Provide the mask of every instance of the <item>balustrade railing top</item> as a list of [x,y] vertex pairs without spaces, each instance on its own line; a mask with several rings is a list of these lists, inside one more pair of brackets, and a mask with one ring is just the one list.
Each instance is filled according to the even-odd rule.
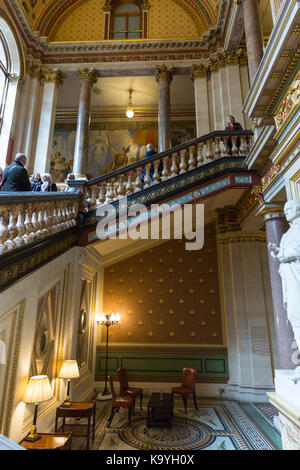
[[210,133],[167,150],[167,151],[156,154],[149,158],[141,160],[88,181],[82,185],[82,182],[69,182],[73,186],[83,186],[83,204],[88,199],[88,206],[82,209],[90,211],[101,205],[110,203],[125,196],[132,194],[187,172],[221,158],[225,157],[246,156],[249,152],[252,145],[253,135],[253,131],[215,131]]

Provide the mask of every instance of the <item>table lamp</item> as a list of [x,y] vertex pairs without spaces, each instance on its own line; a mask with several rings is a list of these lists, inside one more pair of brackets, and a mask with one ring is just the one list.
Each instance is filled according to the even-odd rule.
[[58,377],[59,378],[68,380],[67,391],[67,393],[66,398],[64,402],[61,406],[66,407],[70,407],[72,406],[70,400],[70,379],[75,378],[80,376],[78,367],[77,362],[76,360],[65,360],[60,370]]
[[36,424],[37,418],[38,404],[42,402],[50,400],[54,396],[50,385],[49,378],[45,375],[41,375],[39,376],[32,376],[29,381],[27,387],[25,394],[23,398],[23,402],[30,404],[35,403],[35,408],[33,422],[29,435],[25,437],[25,440],[33,442],[41,438],[37,433],[37,428]]

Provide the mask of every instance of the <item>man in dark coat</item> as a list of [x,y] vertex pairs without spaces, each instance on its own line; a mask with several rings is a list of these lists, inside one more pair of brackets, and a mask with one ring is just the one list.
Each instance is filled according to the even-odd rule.
[[4,170],[3,176],[2,180],[1,191],[6,192],[6,191],[10,192],[23,191],[31,191],[31,186],[27,171],[25,167],[26,161],[27,159],[24,153],[18,153],[15,158],[15,161]]

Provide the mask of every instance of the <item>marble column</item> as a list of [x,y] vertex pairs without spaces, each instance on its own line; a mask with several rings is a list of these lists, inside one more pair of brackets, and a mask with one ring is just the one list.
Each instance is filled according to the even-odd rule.
[[156,67],[156,79],[158,83],[159,89],[158,117],[159,150],[161,152],[168,150],[171,146],[171,115],[170,92],[170,86],[172,79],[172,73],[166,66]]
[[74,157],[73,172],[75,175],[76,179],[86,179],[88,159],[89,138],[91,111],[91,93],[93,84],[96,82],[95,74],[95,70],[85,69],[79,69],[81,85],[79,104],[76,136]]
[[[287,317],[287,313],[283,306],[282,281],[278,270],[279,266],[269,254],[269,265],[271,285],[276,332],[279,368],[287,370],[295,369],[299,362],[297,359],[297,349],[291,325]],[[289,229],[283,213],[283,208],[278,205],[270,204],[264,204],[259,212],[264,216],[267,238],[267,243],[274,243],[279,246],[283,234]]]
[[248,67],[249,71],[250,83],[252,84],[261,61],[263,54],[264,47],[263,42],[263,38],[259,15],[258,4],[258,0],[244,0],[243,5],[244,18],[246,43],[248,59]]
[[50,172],[50,164],[54,130],[57,101],[58,92],[58,88],[61,83],[61,77],[60,72],[56,69],[51,70],[43,70],[42,75],[44,82],[44,86],[42,95],[42,99],[37,141],[34,166],[34,171],[41,173]]
[[37,141],[36,136],[36,130],[37,122],[39,114],[39,109],[38,105],[40,100],[41,88],[41,81],[42,77],[41,70],[40,66],[33,66],[29,68],[29,73],[31,77],[30,85],[30,89],[28,93],[28,98],[26,118],[26,132],[24,136],[22,146],[23,150],[27,156],[27,168],[30,175],[33,171],[34,165],[34,148]]
[[194,64],[191,77],[194,82],[195,103],[196,115],[196,119],[197,137],[199,137],[210,132],[209,106],[208,95],[208,89],[207,76],[208,66],[201,64],[195,66]]

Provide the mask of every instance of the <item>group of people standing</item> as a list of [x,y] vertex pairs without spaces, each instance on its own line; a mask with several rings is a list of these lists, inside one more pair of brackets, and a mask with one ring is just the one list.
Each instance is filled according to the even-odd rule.
[[[51,181],[51,176],[48,172],[42,175],[39,173],[35,173],[32,177],[30,182],[27,170],[25,167],[27,159],[25,154],[18,152],[13,163],[6,167],[2,175],[2,178],[0,190],[4,192],[21,192],[25,191],[40,192],[57,192],[58,190],[57,185]],[[73,192],[78,190],[75,188],[71,188],[67,185],[64,191]],[[74,174],[69,174],[67,177],[68,180],[75,180]]]

